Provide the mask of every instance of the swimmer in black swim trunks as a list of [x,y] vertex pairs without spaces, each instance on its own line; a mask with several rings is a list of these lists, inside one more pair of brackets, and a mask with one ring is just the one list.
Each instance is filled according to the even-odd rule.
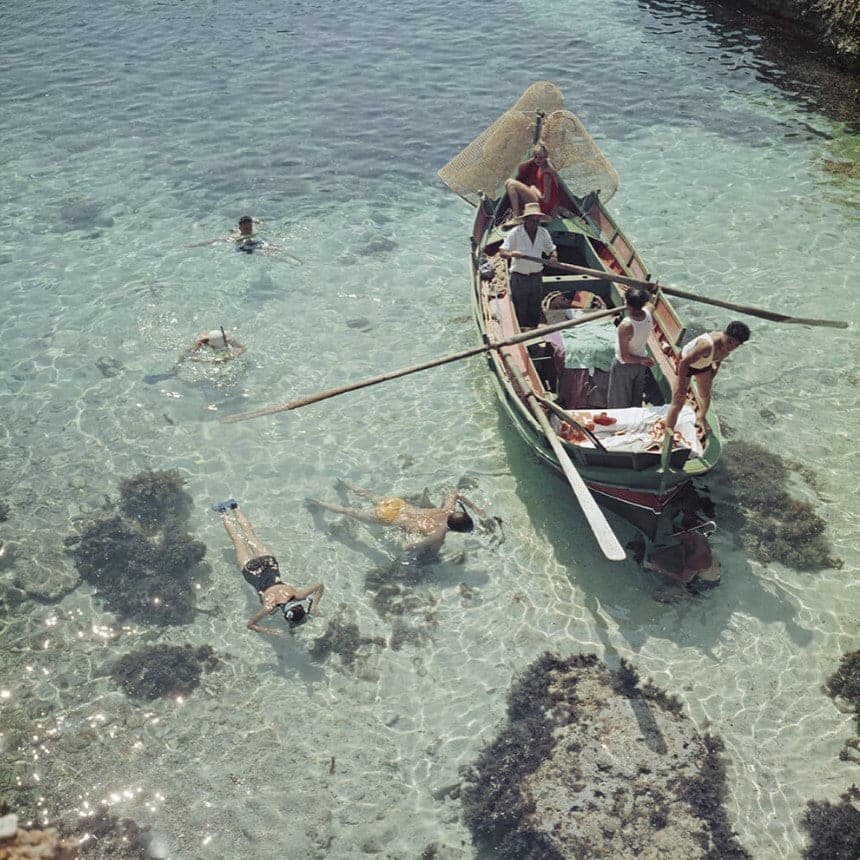
[[232,540],[237,556],[237,562],[246,581],[254,587],[262,604],[261,608],[247,623],[248,629],[280,637],[283,632],[259,626],[258,622],[264,617],[280,609],[291,628],[304,621],[306,615],[315,615],[324,589],[323,583],[318,583],[303,589],[297,589],[281,581],[278,562],[272,553],[257,537],[250,523],[233,499],[213,506],[213,510],[219,513],[225,529]]

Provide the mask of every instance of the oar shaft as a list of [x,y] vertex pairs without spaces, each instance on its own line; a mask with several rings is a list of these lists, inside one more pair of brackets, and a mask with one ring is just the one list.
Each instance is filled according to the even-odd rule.
[[703,303],[776,322],[845,329],[849,327],[848,321],[801,318],[712,298],[700,296],[696,294],[663,285],[657,282],[645,281],[614,273],[610,273],[566,263],[545,260],[534,256],[524,255],[523,259],[544,264],[549,267],[563,271],[590,276],[605,281],[645,288],[659,288],[666,294]]
[[556,458],[583,512],[602,551],[607,558],[614,561],[620,561],[626,559],[626,553],[597,503],[541,408],[540,399],[532,389],[515,366],[506,352],[501,350],[500,354],[508,371],[516,383],[530,410],[536,419]]
[[552,401],[542,397],[535,395],[541,404],[558,416],[561,419],[575,426],[588,436],[597,449],[605,452],[606,448],[595,434],[582,424],[575,419],[565,410]]
[[372,386],[380,383],[467,358],[495,349],[541,339],[547,334],[579,325],[618,313],[617,309],[611,308],[587,314],[575,319],[536,329],[498,341],[492,341],[479,346],[390,372],[304,397],[295,400],[221,418],[223,423],[234,423],[283,411],[292,410],[348,392]]

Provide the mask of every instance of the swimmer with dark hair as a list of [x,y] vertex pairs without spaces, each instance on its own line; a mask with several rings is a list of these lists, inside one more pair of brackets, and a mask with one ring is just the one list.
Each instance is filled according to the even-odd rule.
[[[245,253],[251,253],[258,251],[264,253],[283,250],[278,246],[273,244],[262,238],[256,232],[256,228],[262,223],[254,220],[250,215],[243,215],[238,222],[238,229],[234,228],[225,236],[185,245],[190,248],[206,246],[220,242],[231,242],[235,244],[236,250]],[[303,263],[300,259],[291,254],[285,254],[298,263]]]
[[694,377],[697,382],[697,392],[701,419],[703,423],[710,407],[712,383],[724,360],[733,352],[749,340],[751,331],[743,321],[733,321],[728,324],[723,332],[715,331],[704,333],[685,345],[680,355],[677,370],[677,378],[673,386],[671,403],[666,420],[667,433],[673,432],[679,415],[686,402],[691,381]]
[[310,615],[315,615],[325,588],[321,582],[299,590],[281,581],[278,562],[275,557],[256,535],[251,524],[245,516],[234,499],[212,505],[212,510],[219,514],[236,552],[238,565],[244,578],[255,590],[261,602],[261,609],[248,620],[246,628],[262,633],[275,636],[282,636],[284,632],[259,625],[259,621],[278,610],[282,612],[285,621],[291,630],[307,620]]
[[437,551],[442,545],[448,531],[471,532],[474,528],[474,521],[465,508],[471,510],[480,517],[485,517],[485,512],[470,501],[457,490],[451,491],[440,508],[419,508],[398,497],[376,497],[369,491],[341,481],[342,485],[354,493],[371,501],[372,508],[353,508],[309,498],[305,500],[309,507],[317,507],[351,517],[365,523],[394,527],[409,535],[415,535],[418,539],[403,546],[407,552]]

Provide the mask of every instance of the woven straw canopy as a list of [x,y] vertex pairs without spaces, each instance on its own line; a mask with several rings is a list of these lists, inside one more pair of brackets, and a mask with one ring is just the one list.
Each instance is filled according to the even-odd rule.
[[492,200],[498,199],[504,191],[504,183],[514,172],[519,163],[529,157],[540,114],[544,115],[540,136],[546,141],[551,161],[572,193],[581,198],[592,191],[598,191],[605,202],[614,194],[618,186],[617,174],[574,114],[563,109],[563,97],[558,87],[548,81],[540,81],[531,85],[522,95],[513,108],[505,113],[437,173],[448,187],[473,205],[477,205],[481,190]]

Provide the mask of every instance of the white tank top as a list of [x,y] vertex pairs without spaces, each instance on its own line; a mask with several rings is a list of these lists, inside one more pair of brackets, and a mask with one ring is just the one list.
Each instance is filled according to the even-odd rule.
[[[633,327],[633,335],[628,346],[628,350],[630,354],[640,357],[647,357],[647,341],[652,329],[652,315],[645,309],[645,319],[638,321],[626,316],[625,321],[630,323]],[[615,350],[615,356],[618,361],[622,362],[618,337],[616,337]]]
[[682,350],[681,357],[685,358],[704,341],[708,343],[710,349],[706,357],[702,358],[690,365],[692,368],[698,370],[706,368],[712,364],[714,352],[714,342],[710,333],[704,333],[688,343]]

